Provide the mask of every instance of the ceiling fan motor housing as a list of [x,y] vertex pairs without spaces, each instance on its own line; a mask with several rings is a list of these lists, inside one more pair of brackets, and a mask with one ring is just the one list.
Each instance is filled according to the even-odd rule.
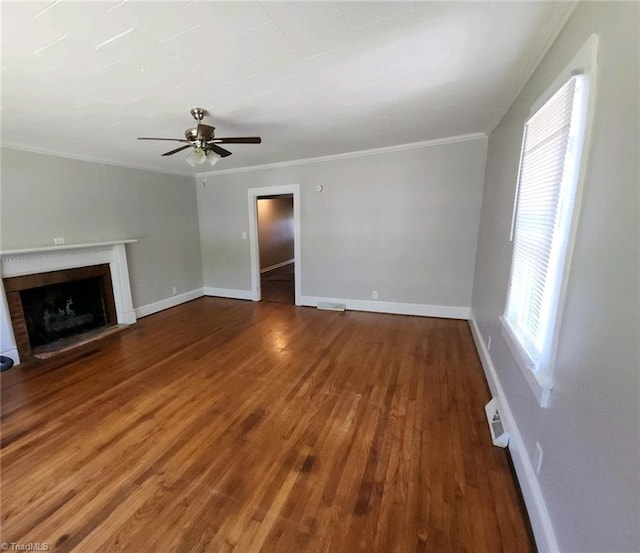
[[199,147],[203,147],[206,143],[214,138],[214,133],[215,127],[207,125],[201,123],[195,128],[190,128],[185,131],[185,135],[186,139],[197,144]]

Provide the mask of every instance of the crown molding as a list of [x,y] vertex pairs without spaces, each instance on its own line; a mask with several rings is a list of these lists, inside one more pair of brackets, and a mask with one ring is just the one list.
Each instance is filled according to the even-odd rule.
[[172,171],[168,170],[160,170],[153,167],[142,165],[119,162],[107,159],[97,157],[59,152],[42,148],[35,148],[31,146],[15,143],[2,143],[0,146],[5,149],[52,156],[61,158],[94,163],[129,169],[143,170],[166,175],[189,177],[193,177],[194,173]]
[[329,155],[263,164],[259,165],[209,171],[195,174],[195,178],[207,177],[230,174],[277,168],[312,164],[367,156],[422,148],[480,139],[486,139],[487,135],[483,132],[480,132],[435,139],[376,148]]
[[191,173],[162,170],[144,165],[130,164],[96,157],[65,153],[13,143],[2,143],[2,148],[63,158],[125,168],[149,171],[161,174],[196,178],[246,172],[268,169],[312,164],[396,152],[488,138],[484,132],[466,134],[382,147],[336,154],[249,166],[203,172],[195,174]]
[[535,71],[555,41],[560,32],[563,28],[580,0],[569,0],[567,1],[557,2],[558,8],[546,27],[543,28],[535,40],[536,47],[531,50],[528,60],[522,66],[523,68],[514,86],[506,96],[501,104],[502,107],[495,111],[485,131],[485,135],[490,135],[504,117]]

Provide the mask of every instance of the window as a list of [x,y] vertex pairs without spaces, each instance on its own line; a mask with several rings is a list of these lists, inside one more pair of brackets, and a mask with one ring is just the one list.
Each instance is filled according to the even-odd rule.
[[551,376],[558,319],[574,225],[574,214],[577,196],[586,123],[589,77],[582,71],[563,80],[549,99],[535,111],[525,124],[511,235],[513,250],[505,311],[502,320],[507,341],[538,398],[541,405],[546,406],[551,388]]

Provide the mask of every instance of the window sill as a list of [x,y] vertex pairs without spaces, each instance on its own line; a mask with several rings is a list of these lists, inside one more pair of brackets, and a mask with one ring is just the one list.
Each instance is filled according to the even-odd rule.
[[499,317],[502,327],[502,335],[513,355],[517,365],[520,369],[541,408],[545,408],[549,406],[550,398],[552,389],[552,385],[546,377],[532,368],[531,362],[521,346],[517,338],[514,334],[509,324],[504,317]]

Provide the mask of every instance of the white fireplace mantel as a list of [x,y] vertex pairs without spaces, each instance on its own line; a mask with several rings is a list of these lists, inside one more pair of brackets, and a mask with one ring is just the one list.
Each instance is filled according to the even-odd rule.
[[[4,251],[0,252],[0,261],[1,277],[6,278],[109,263],[118,324],[132,324],[136,322],[136,315],[133,307],[125,245],[138,241],[134,239],[116,241],[41,247]],[[0,278],[0,354],[13,359],[15,364],[19,364],[19,357],[15,341],[3,283]]]

